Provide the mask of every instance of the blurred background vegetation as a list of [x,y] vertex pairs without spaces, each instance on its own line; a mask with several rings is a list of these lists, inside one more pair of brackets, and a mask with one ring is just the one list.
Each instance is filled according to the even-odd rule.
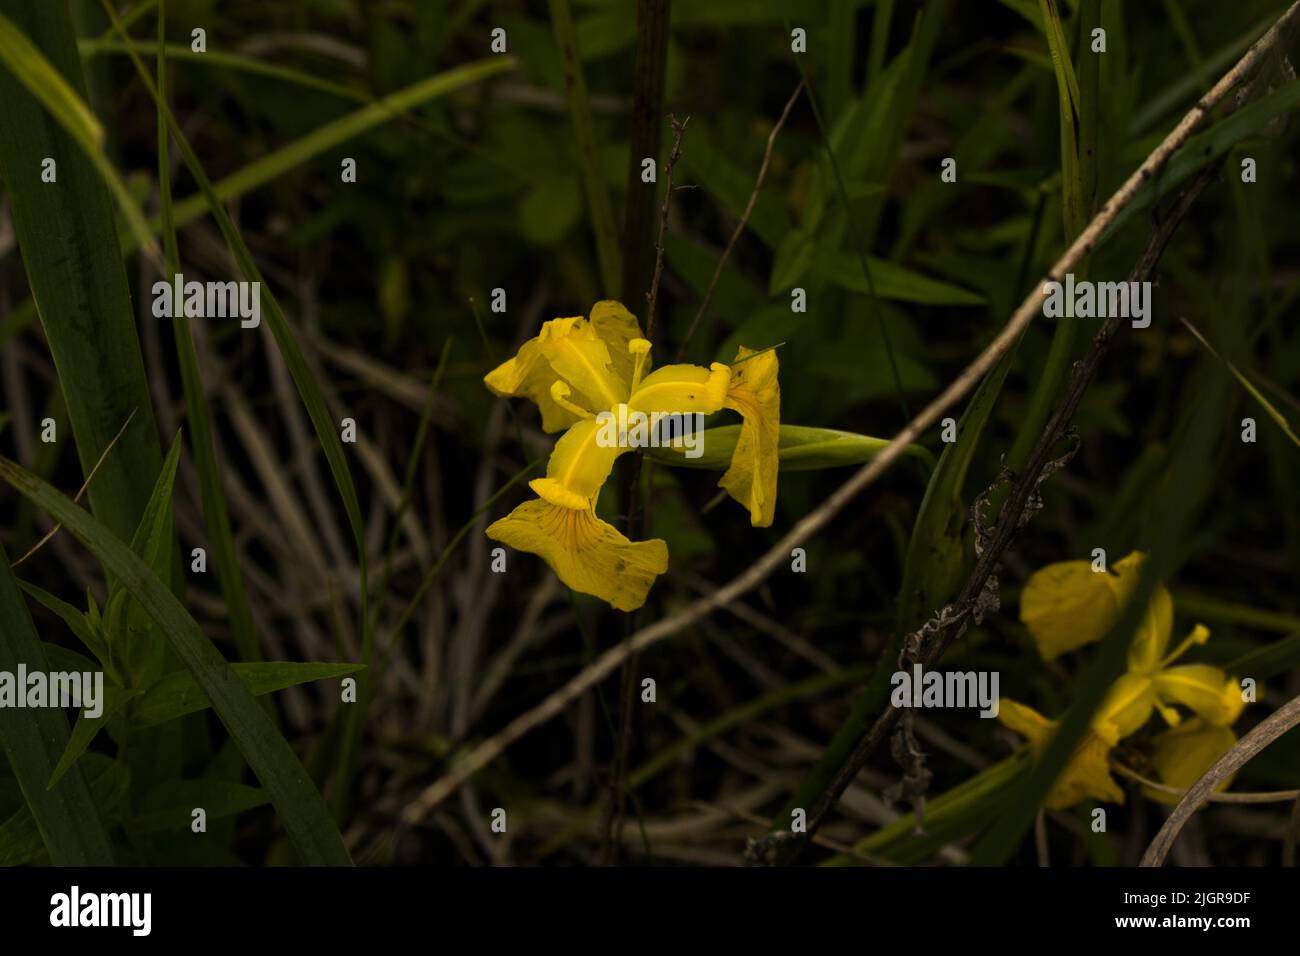
[[[619,681],[610,679],[518,744],[414,827],[398,817],[456,754],[536,704],[624,634],[623,615],[565,589],[538,558],[511,553],[507,574],[493,574],[484,526],[513,507],[551,446],[532,407],[493,398],[481,378],[545,322],[617,296],[642,316],[672,137],[666,114],[686,120],[668,213],[655,353],[701,363],[780,343],[783,422],[890,438],[985,346],[1095,210],[1284,8],[1277,0],[1040,3],[1035,0],[677,0],[661,45],[636,28],[650,1],[169,0],[163,26],[173,147],[159,158],[159,108],[100,2],[2,0],[0,12],[86,100],[103,134],[63,124],[23,75],[30,52],[8,41],[0,76],[0,175],[0,453],[71,498],[108,448],[86,499],[100,527],[56,534],[2,582],[9,660],[41,648],[51,662],[107,644],[129,694],[105,726],[79,728],[59,787],[34,797],[30,784],[62,758],[72,723],[42,718],[46,744],[0,764],[0,861],[225,864],[337,860],[338,839],[359,864],[734,864],[791,802],[824,782],[827,749],[889,641],[952,599],[974,560],[967,511],[1004,465],[1020,467],[1098,321],[1036,321],[973,403],[951,449],[935,431],[806,547],[807,573],[779,571],[752,593],[640,656],[635,676],[657,680],[658,703],[634,707],[627,761],[628,818],[611,852],[606,810],[620,747]],[[1072,702],[1080,660],[1043,665],[1016,614],[1020,584],[1046,562],[1166,546],[1180,634],[1201,621],[1215,633],[1197,657],[1261,681],[1239,732],[1300,691],[1300,475],[1293,433],[1299,372],[1294,71],[1277,54],[1249,112],[1214,114],[1077,273],[1109,281],[1127,277],[1161,209],[1206,161],[1219,170],[1160,264],[1150,329],[1124,330],[1075,416],[1080,453],[1042,487],[1046,504],[1004,559],[1001,612],[967,631],[944,666],[1000,671],[1002,692],[1055,717]],[[881,795],[901,772],[883,749],[858,775],[802,862],[961,862],[997,813],[1037,814],[1037,804],[1006,809],[1004,783],[979,774],[1015,752],[1017,740],[996,722],[936,711],[917,721],[933,780],[927,837]],[[641,469],[647,535],[667,540],[672,563],[637,619],[648,624],[740,573],[851,474],[842,468],[782,473],[774,527],[754,530],[734,506],[713,508],[717,474],[651,466]],[[1134,863],[1168,810],[1131,790],[1099,835],[1083,809],[1048,813],[1043,836],[997,847],[998,862]],[[1211,805],[1174,849],[1179,863],[1275,864],[1296,830],[1289,803]],[[164,261],[190,278],[264,281],[263,326],[153,318],[151,288]],[[29,489],[0,495],[0,544],[14,562],[52,528],[51,507]],[[1240,772],[1234,790],[1296,788],[1300,735],[1292,731]],[[775,123],[802,81],[749,217],[693,337],[687,333],[753,189]],[[156,80],[159,3],[114,4],[149,79]],[[259,696],[199,709],[229,672],[206,652],[215,646]],[[634,143],[656,142],[660,181],[643,185]],[[632,107],[660,65],[662,107],[640,116]],[[100,533],[134,546],[152,592]],[[1049,43],[1043,13],[1059,9],[1064,58]],[[196,163],[224,202],[225,222],[211,213]],[[600,508],[613,521],[627,509],[611,483]],[[209,808],[206,839],[190,832],[192,807]],[[59,158],[58,185],[38,181],[45,155]],[[346,675],[360,676],[358,704],[340,702]],[[103,830],[76,833],[87,799]],[[1256,444],[1239,440],[1245,416],[1260,422]],[[295,753],[316,785],[290,782]],[[1215,346],[1212,356],[1178,320],[1185,317]],[[356,421],[356,443],[339,444],[342,419]],[[133,203],[156,247],[129,227]],[[191,570],[194,547],[208,550],[207,572]],[[509,813],[505,835],[490,829],[496,807]],[[1095,25],[1107,31],[1105,53],[1090,50]]]

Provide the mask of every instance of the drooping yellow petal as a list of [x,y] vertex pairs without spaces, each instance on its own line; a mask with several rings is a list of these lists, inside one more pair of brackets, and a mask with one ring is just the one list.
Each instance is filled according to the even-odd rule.
[[709,369],[694,365],[680,364],[665,366],[644,377],[636,391],[627,402],[630,411],[670,413],[695,413],[710,414],[723,408],[731,373],[728,367],[715,362]]
[[488,537],[514,548],[540,555],[570,589],[600,598],[618,610],[631,611],[641,607],[655,578],[666,571],[668,554],[665,542],[659,539],[632,543],[613,527],[596,516],[593,510],[568,508],[540,499],[523,502],[508,515],[489,526],[486,532]]
[[1234,723],[1245,707],[1238,681],[1227,676],[1220,668],[1206,664],[1191,664],[1171,667],[1157,673],[1154,682],[1157,694],[1166,702],[1182,704],[1193,711],[1206,722],[1226,727]]
[[[534,402],[541,412],[543,430],[549,433],[560,431],[578,421],[579,417],[557,403],[551,395],[551,388],[560,379],[540,348],[540,335],[525,342],[520,348],[516,356],[503,363],[484,377],[485,384],[496,395],[506,397],[524,397]],[[570,400],[583,407],[590,407],[592,400],[570,391]],[[574,319],[553,320],[572,326]]]
[[540,351],[557,376],[588,400],[587,404],[577,402],[594,413],[611,408],[623,400],[629,391],[630,365],[622,378],[616,370],[612,353],[591,323],[580,317],[574,318],[552,320],[544,324],[537,341]]
[[1087,798],[1124,804],[1124,793],[1112,777],[1109,765],[1110,746],[1093,733],[1088,731],[1045,800],[1045,806],[1049,809],[1062,809],[1070,807]]
[[[1193,718],[1176,727],[1156,736],[1153,741],[1152,763],[1158,774],[1161,784],[1186,791],[1225,753],[1236,743],[1236,735],[1224,726]],[[1143,787],[1142,793],[1151,799],[1171,805],[1180,802],[1180,796]],[[1231,775],[1215,789],[1222,792],[1232,783]]]
[[[634,359],[629,350],[629,342],[644,337],[637,320],[620,302],[613,300],[601,300],[592,307],[589,321],[596,333],[608,348],[615,375],[620,382],[631,382]],[[649,372],[649,355],[643,359],[645,371]],[[625,391],[618,400],[623,401],[627,396]]]
[[610,428],[605,417],[580,421],[572,426],[557,442],[549,458],[546,478],[530,481],[530,487],[542,497],[555,504],[572,509],[588,509],[608,478],[617,457],[627,449],[619,446],[616,429]]
[[719,483],[735,500],[749,509],[753,527],[767,527],[773,523],[777,493],[777,479],[779,466],[780,396],[778,377],[779,364],[775,348],[758,354],[742,346],[738,352],[736,365],[732,367],[725,405],[741,414],[743,421],[739,437],[728,468]]
[[1121,607],[1117,589],[1106,572],[1094,572],[1088,561],[1077,560],[1049,564],[1034,573],[1024,587],[1020,602],[1020,619],[1027,626],[1045,662],[1104,637],[1115,622]]
[[[1067,808],[1088,797],[1120,803],[1124,803],[1124,795],[1110,774],[1108,759],[1110,745],[1090,729],[1084,736],[1047,796],[1044,805],[1051,809]],[[1057,729],[1058,723],[1043,716],[1029,707],[1004,697],[1000,702],[998,720],[1027,739],[1035,757],[1040,755]]]
[[1134,733],[1146,723],[1156,705],[1156,697],[1154,685],[1151,679],[1145,675],[1125,673],[1113,683],[1092,719],[1092,728],[1098,736],[1112,746]]

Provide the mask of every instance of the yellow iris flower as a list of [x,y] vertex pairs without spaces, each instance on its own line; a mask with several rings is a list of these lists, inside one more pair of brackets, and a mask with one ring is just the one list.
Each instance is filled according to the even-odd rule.
[[667,570],[667,546],[661,539],[633,542],[595,515],[595,505],[617,457],[631,448],[606,440],[609,431],[601,420],[605,413],[623,422],[637,414],[710,414],[727,407],[742,414],[741,435],[720,485],[750,512],[753,526],[770,526],[774,516],[778,462],[779,410],[778,360],[774,350],[756,353],[741,347],[735,366],[675,364],[650,372],[650,346],[632,313],[615,300],[595,303],[589,317],[558,318],[544,323],[538,335],[523,344],[517,354],[484,377],[486,387],[499,396],[526,397],[539,407],[545,432],[565,431],[552,450],[545,477],[529,482],[538,498],[525,502],[486,529],[489,538],[542,557],[570,589],[601,598],[616,609],[628,611],[641,607],[655,578]]
[[[1123,803],[1123,794],[1109,773],[1108,758],[1111,747],[1140,730],[1157,711],[1171,729],[1153,739],[1153,764],[1165,785],[1186,789],[1237,740],[1230,728],[1245,707],[1238,683],[1220,668],[1205,664],[1172,665],[1189,649],[1209,639],[1209,630],[1199,623],[1171,653],[1168,649],[1173,629],[1173,601],[1163,585],[1158,585],[1128,652],[1126,669],[1109,690],[1092,719],[1090,727],[1045,801],[1049,808],[1068,807],[1086,797]],[[1088,561],[1059,562],[1040,569],[1028,580],[1021,599],[1021,616],[1045,662],[1104,637],[1118,619],[1136,584],[1144,555],[1136,551],[1114,565],[1112,572],[1094,572]],[[1034,752],[1042,752],[1057,725],[1020,703],[1003,700],[998,719],[1027,739]],[[1147,795],[1165,802],[1177,802],[1174,796],[1145,788]],[[1174,704],[1189,709],[1196,716],[1184,722]]]

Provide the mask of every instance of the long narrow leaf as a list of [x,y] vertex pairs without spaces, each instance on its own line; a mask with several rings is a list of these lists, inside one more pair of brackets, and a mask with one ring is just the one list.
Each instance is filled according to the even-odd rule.
[[212,702],[214,709],[269,794],[292,841],[305,864],[350,865],[350,859],[324,801],[286,741],[193,618],[148,566],[102,524],[46,483],[8,459],[0,458],[0,477],[52,517],[108,567],[158,625]]
[[[22,789],[30,813],[35,820],[51,861],[58,865],[112,865],[113,852],[86,780],[75,768],[53,788],[46,787],[70,736],[63,711],[55,708],[4,707],[0,709],[0,741]],[[48,672],[49,668],[5,551],[0,546],[0,671],[16,673],[20,663],[34,671]]]
[[[173,328],[190,433],[190,445],[198,478],[209,549],[212,554],[236,649],[244,661],[257,661],[261,656],[250,606],[236,549],[216,453],[211,409],[203,385],[190,322],[177,302],[173,304]],[[161,212],[160,219],[165,260],[171,275],[181,272],[172,201],[169,138],[166,120],[160,108],[158,120],[158,174]],[[165,26],[165,8],[160,2],[158,20],[158,87],[161,102],[166,103],[166,46],[163,42]]]

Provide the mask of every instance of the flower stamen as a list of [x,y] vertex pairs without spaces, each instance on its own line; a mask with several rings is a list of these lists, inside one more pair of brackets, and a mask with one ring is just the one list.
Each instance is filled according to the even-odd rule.
[[594,414],[570,401],[568,397],[571,393],[569,386],[562,381],[557,380],[550,386],[550,394],[553,401],[562,408],[584,420],[591,420],[595,418]]
[[1204,644],[1210,636],[1210,630],[1203,625],[1197,624],[1187,638],[1176,647],[1174,651],[1164,658],[1161,662],[1160,668],[1164,669],[1179,658],[1194,645]]

